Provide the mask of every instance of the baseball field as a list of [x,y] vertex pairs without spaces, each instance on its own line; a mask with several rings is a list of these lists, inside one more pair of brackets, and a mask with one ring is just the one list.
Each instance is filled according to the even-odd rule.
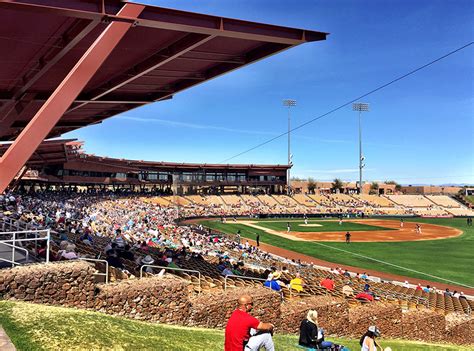
[[[236,221],[228,220],[224,223],[218,220],[201,220],[202,225],[230,234],[236,234],[239,229],[242,237],[255,240],[258,233],[261,243],[292,251],[336,264],[346,265],[360,268],[361,272],[365,269],[472,288],[474,284],[474,274],[472,274],[472,265],[474,261],[474,227],[469,227],[464,218],[405,218],[402,229],[399,219],[390,218],[384,219],[378,218],[361,220],[345,220],[340,224],[338,220],[310,219],[306,226],[303,219],[240,219]],[[351,244],[345,243],[345,234],[348,230],[351,234]],[[416,232],[417,223],[421,228],[421,233]]]

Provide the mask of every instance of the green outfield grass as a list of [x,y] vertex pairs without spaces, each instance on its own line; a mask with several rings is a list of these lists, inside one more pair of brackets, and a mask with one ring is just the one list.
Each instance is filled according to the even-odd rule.
[[[235,234],[240,228],[242,237],[255,239],[256,233],[260,233],[260,241],[269,244],[298,252],[337,264],[344,264],[357,267],[375,270],[428,280],[449,283],[433,276],[451,280],[453,284],[462,284],[470,287],[474,286],[474,275],[472,271],[474,244],[474,227],[467,227],[466,219],[458,218],[447,219],[441,218],[416,218],[404,220],[425,223],[429,223],[458,228],[464,232],[461,236],[449,239],[439,240],[404,242],[392,242],[356,243],[346,244],[342,242],[305,242],[289,240],[239,223],[231,223],[223,224],[218,221],[202,221],[203,225],[228,233]],[[414,272],[375,261],[365,257],[371,258],[432,275],[432,276]],[[361,257],[353,254],[365,256]]]
[[[222,330],[182,327],[148,323],[110,316],[95,312],[17,302],[1,301],[0,306],[0,323],[7,333],[18,351],[65,350],[168,350],[178,351],[223,350],[224,335]],[[380,342],[386,347],[390,346],[393,350],[402,351],[430,351],[453,350],[467,351],[468,348],[444,344],[430,344],[398,340],[386,340],[381,337]],[[276,333],[275,338],[276,350],[283,351],[302,351],[296,346],[298,338],[294,335],[280,335]],[[346,345],[352,350],[360,350],[357,340],[349,339],[331,338],[327,339]]]
[[280,220],[261,220],[257,222],[259,226],[278,231],[287,231],[287,224],[290,223],[291,231],[306,232],[319,232],[350,231],[363,231],[386,230],[392,230],[394,229],[376,226],[343,221],[340,226],[338,221],[328,220],[308,220],[308,224],[314,224],[321,225],[316,227],[304,226],[304,220],[298,219],[299,220],[292,219]]

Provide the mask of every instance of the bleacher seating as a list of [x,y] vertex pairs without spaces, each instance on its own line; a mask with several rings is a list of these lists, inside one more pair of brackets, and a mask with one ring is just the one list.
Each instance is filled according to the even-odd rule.
[[273,198],[280,204],[284,206],[289,207],[291,208],[296,207],[299,205],[297,201],[295,201],[292,197],[285,195],[272,195]]
[[244,204],[243,200],[238,196],[236,195],[222,195],[221,197],[224,203],[228,205],[233,205],[235,206]]
[[408,207],[429,207],[433,205],[433,202],[421,195],[387,195],[387,199],[388,198],[392,201],[400,205]]
[[458,208],[462,206],[456,201],[448,196],[444,195],[426,195],[427,198],[436,204],[447,208]]
[[369,205],[377,207],[394,207],[394,203],[387,198],[382,196],[373,195],[365,194],[354,194],[353,197],[361,201],[365,201]]
[[258,195],[257,197],[259,200],[261,202],[267,206],[270,207],[277,207],[280,205],[276,199],[269,195]]
[[329,207],[333,205],[332,201],[325,196],[324,195],[314,194],[309,194],[308,196],[317,203],[321,205]]
[[319,205],[312,199],[308,196],[303,194],[295,194],[294,196],[293,194],[293,199],[299,203],[301,205],[303,205],[307,207],[315,207]]

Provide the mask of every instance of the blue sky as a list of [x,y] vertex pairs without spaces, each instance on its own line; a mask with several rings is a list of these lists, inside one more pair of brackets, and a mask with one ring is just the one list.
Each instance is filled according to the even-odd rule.
[[[293,126],[318,116],[403,74],[474,40],[474,2],[470,0],[439,1],[435,0],[381,0],[269,1],[265,0],[225,1],[148,1],[142,3],[272,24],[322,31],[331,33],[326,41],[305,44],[220,77],[178,94],[171,100],[146,106],[109,119],[99,125],[87,127],[64,135],[86,141],[86,152],[113,157],[161,161],[218,163],[287,130],[287,111],[282,105],[283,98],[297,99],[297,105],[292,111]],[[366,162],[365,179],[370,180],[397,180],[404,184],[474,183],[474,44],[458,53],[364,99],[370,106],[370,112],[363,114],[363,145]],[[349,106],[292,133],[293,175],[331,181],[336,177],[346,180],[358,179],[358,115]],[[262,163],[285,164],[287,157],[287,138],[283,137],[258,149],[233,159],[231,163]]]

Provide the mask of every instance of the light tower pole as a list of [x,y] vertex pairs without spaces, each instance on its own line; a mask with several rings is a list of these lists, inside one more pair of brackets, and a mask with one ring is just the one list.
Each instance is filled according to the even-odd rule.
[[[290,99],[284,99],[282,104],[288,108],[288,162],[288,166],[292,165],[291,157],[292,159],[291,152],[291,136],[290,138],[291,130],[291,115],[290,111],[291,107],[297,106],[296,105],[296,100]],[[289,169],[288,167],[287,174],[287,194],[290,195],[291,193],[290,167]]]
[[363,193],[362,192],[363,187],[362,180],[362,171],[365,166],[364,162],[365,158],[362,153],[362,141],[361,120],[361,113],[364,112],[368,112],[369,110],[369,104],[365,103],[353,103],[353,110],[359,112],[359,166],[359,194]]

